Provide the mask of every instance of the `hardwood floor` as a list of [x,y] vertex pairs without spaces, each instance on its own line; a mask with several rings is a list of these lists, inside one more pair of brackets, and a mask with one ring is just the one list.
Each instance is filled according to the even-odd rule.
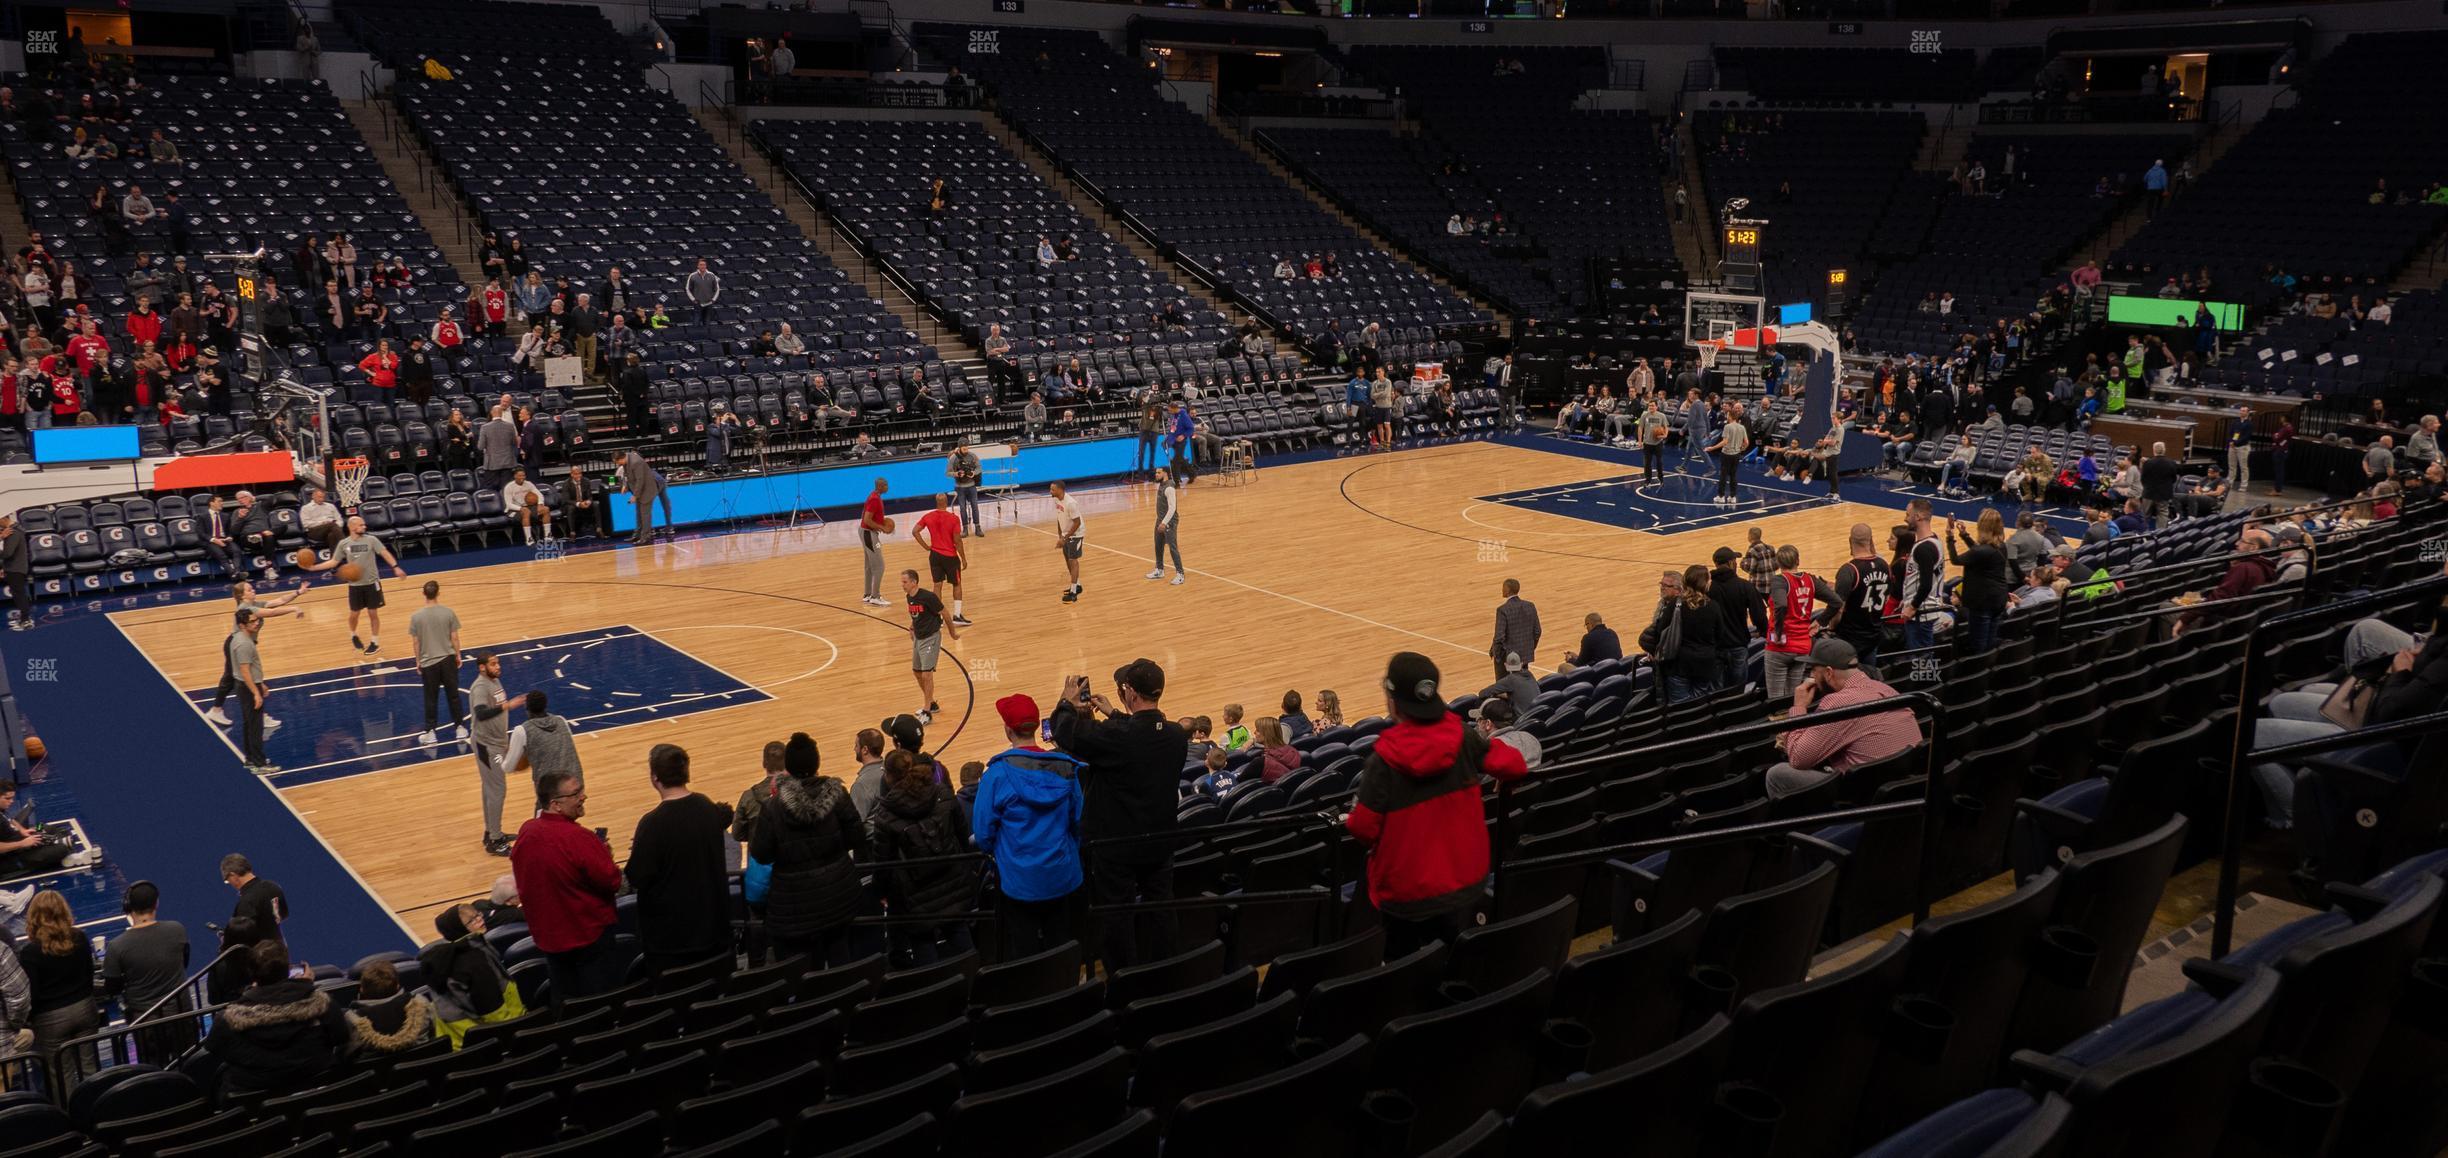
[[[1546,629],[1535,666],[1549,671],[1578,640],[1584,612],[1600,610],[1630,645],[1653,603],[1656,571],[1703,561],[1719,545],[1742,547],[1742,524],[1662,535],[1474,500],[1474,496],[1624,475],[1619,464],[1498,444],[1469,443],[1264,468],[1243,485],[1202,478],[1181,504],[1186,585],[1148,581],[1152,492],[1140,485],[1077,491],[1089,513],[1082,601],[1062,604],[1063,573],[1041,494],[987,512],[987,535],[972,540],[964,609],[977,622],[946,646],[929,743],[952,768],[1004,748],[991,702],[1018,691],[1049,704],[1066,674],[1085,674],[1102,690],[1118,665],[1145,655],[1167,668],[1169,713],[1221,717],[1225,703],[1244,703],[1250,718],[1273,713],[1284,690],[1337,689],[1352,720],[1383,711],[1376,685],[1392,651],[1420,650],[1442,666],[1449,696],[1479,689],[1493,676],[1486,649],[1503,578],[1520,578]],[[644,768],[647,749],[665,741],[689,748],[699,789],[729,801],[758,776],[763,745],[803,729],[819,742],[828,774],[851,775],[854,732],[921,705],[909,669],[906,613],[859,603],[860,559],[849,524],[762,530],[462,570],[410,557],[410,581],[388,580],[383,640],[395,671],[410,653],[405,624],[423,579],[439,579],[468,647],[628,625],[770,697],[756,702],[577,733],[591,782],[588,823],[609,827],[617,856],[652,797]],[[483,891],[507,863],[483,854],[477,778],[464,749],[443,758],[283,788],[283,796],[387,905],[420,930],[440,904]],[[227,603],[126,611],[114,619],[181,689],[208,688],[218,679]],[[271,678],[350,667],[344,594],[326,583],[302,599],[303,617],[268,623],[261,646]],[[1808,567],[1825,573],[1844,557],[1845,532],[1857,520],[1885,529],[1894,511],[1840,502],[1760,518],[1768,542],[1798,544]],[[897,595],[897,570],[924,565],[906,516],[888,552],[887,598]],[[509,826],[523,817],[527,786],[512,776]]]

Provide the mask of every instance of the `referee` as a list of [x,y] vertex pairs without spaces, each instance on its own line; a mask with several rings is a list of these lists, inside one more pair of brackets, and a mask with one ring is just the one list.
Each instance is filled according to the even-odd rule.
[[458,682],[460,659],[460,621],[453,610],[439,603],[440,584],[432,579],[423,584],[424,605],[411,616],[408,626],[423,686],[424,730],[418,740],[429,745],[437,742],[437,695],[447,697],[449,716],[438,723],[441,730],[448,731],[467,713]]

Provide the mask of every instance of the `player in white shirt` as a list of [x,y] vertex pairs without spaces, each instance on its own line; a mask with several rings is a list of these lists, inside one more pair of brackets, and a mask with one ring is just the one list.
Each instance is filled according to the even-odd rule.
[[552,539],[551,527],[552,511],[543,501],[541,492],[527,477],[523,468],[514,471],[511,481],[503,486],[501,494],[506,509],[515,514],[528,545],[535,544],[537,537],[536,524],[541,523],[544,540]]
[[1070,582],[1062,598],[1064,602],[1076,602],[1083,589],[1080,581],[1081,559],[1084,552],[1084,518],[1078,501],[1070,496],[1064,484],[1057,482],[1049,485],[1049,493],[1054,507],[1058,548],[1064,561]]

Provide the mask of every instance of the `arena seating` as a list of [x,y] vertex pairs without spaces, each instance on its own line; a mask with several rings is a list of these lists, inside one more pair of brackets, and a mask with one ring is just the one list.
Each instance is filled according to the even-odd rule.
[[[1994,318],[2021,319],[2049,289],[2066,281],[2061,270],[2073,250],[2132,202],[2142,172],[2158,159],[2174,169],[2186,151],[2188,138],[2172,134],[2064,135],[1985,133],[1972,139],[1965,159],[1983,164],[1992,194],[1967,194],[1941,181],[1926,190],[1937,208],[1926,235],[1881,240],[1881,257],[1901,262],[1881,269],[1871,291],[1850,320],[1866,352],[1941,353],[1967,328],[1985,328]],[[1955,314],[1945,319],[1918,309],[1927,298],[1949,293],[1956,296]],[[2095,190],[2102,179],[2125,193],[2101,197]],[[2014,177],[2006,178],[2007,149],[2014,149]]]
[[[1190,328],[1168,331],[1155,322],[1166,303],[1191,297],[1102,231],[988,136],[982,125],[970,121],[766,120],[755,125],[757,139],[867,247],[949,319],[972,345],[980,344],[989,325],[1000,325],[1016,355],[1072,355],[1111,348],[1147,346],[1178,359],[1208,356],[1233,332],[1224,316],[1212,310],[1192,309]],[[1036,247],[1041,240],[1076,245],[1078,260],[1040,265]],[[949,207],[940,217],[928,214],[928,183],[938,177],[948,183]]]
[[[1692,131],[1707,189],[1693,196],[1698,206],[1719,206],[1736,197],[1749,199],[1748,215],[1771,220],[1762,251],[1769,299],[1777,302],[1823,301],[1828,269],[1859,267],[1877,222],[1901,186],[1925,129],[1919,113],[1767,111],[1697,113]],[[1793,190],[1789,200],[1778,193],[1786,182]]]
[[[965,30],[921,23],[915,32],[942,57],[965,66],[994,87],[1002,114],[1099,195],[1130,214],[1178,259],[1206,272],[1282,330],[1309,342],[1335,324],[1347,339],[1372,321],[1399,332],[1487,324],[1491,318],[1367,242],[1232,144],[1194,112],[1161,96],[1147,71],[1133,67],[1092,33],[1007,28],[996,54],[966,54]],[[1341,267],[1337,277],[1279,282],[1272,276],[1277,260],[1332,253]]]
[[[134,304],[127,280],[139,254],[150,253],[158,313],[175,306],[174,244],[162,218],[131,228],[119,254],[109,252],[99,216],[87,211],[94,190],[103,188],[114,206],[131,186],[142,187],[159,211],[175,193],[191,219],[186,262],[194,279],[220,282],[224,301],[236,292],[229,263],[207,261],[203,254],[268,250],[264,271],[290,303],[301,339],[284,350],[294,376],[309,386],[362,386],[365,379],[351,368],[374,347],[364,332],[330,332],[314,305],[322,287],[300,284],[287,257],[305,238],[349,234],[364,275],[379,261],[396,258],[410,276],[409,284],[378,289],[392,316],[385,333],[397,340],[426,331],[439,311],[456,307],[468,293],[322,82],[247,80],[217,72],[143,76],[136,91],[124,94],[125,120],[98,120],[83,127],[111,137],[122,149],[118,160],[67,157],[68,128],[55,126],[39,138],[15,117],[0,123],[0,143],[30,220],[54,256],[73,265],[121,373],[136,352],[121,321]],[[220,437],[198,415],[145,435],[155,453]],[[177,148],[178,162],[151,162],[145,144],[157,128]],[[200,346],[218,343],[227,373],[237,368],[234,335],[208,330]],[[210,426],[246,429],[250,415],[213,417]],[[0,451],[22,455],[21,434],[0,433]]]
[[[2436,178],[2435,161],[2448,146],[2448,127],[2435,118],[2402,118],[2400,111],[2437,106],[2448,97],[2448,80],[2432,65],[2448,42],[2448,33],[2355,35],[2320,60],[2291,106],[2275,109],[2202,176],[2198,183],[2114,252],[2109,273],[2156,284],[2179,271],[2207,267],[2213,275],[2214,297],[2258,306],[2277,302],[2282,292],[2268,280],[2273,265],[2305,281],[2299,288],[2367,293],[2394,273],[2448,218],[2448,207],[2398,201]],[[2378,181],[2388,184],[2383,204],[2369,203]]]
[[[810,346],[806,365],[903,384],[921,377],[947,391],[958,384],[935,351],[832,265],[674,99],[649,87],[603,42],[610,30],[598,14],[548,6],[484,5],[465,8],[382,8],[356,12],[362,34],[404,64],[429,53],[449,67],[455,79],[438,82],[412,67],[401,70],[399,103],[487,228],[524,242],[527,259],[550,280],[567,276],[576,292],[591,292],[609,267],[620,266],[642,304],[664,303],[677,324],[654,334],[645,353],[657,376],[784,371],[793,363],[749,356],[755,337],[789,322]],[[721,296],[701,323],[691,310],[681,283],[700,258],[722,279]],[[508,338],[484,349],[487,372],[507,377]],[[551,42],[550,67],[528,54],[497,55],[504,46]],[[493,45],[484,55],[459,55],[471,38],[490,32]]]
[[1584,91],[1607,87],[1606,53],[1592,48],[1510,48],[1357,46],[1349,53],[1353,68],[1384,86],[1399,88],[1430,134],[1468,168],[1467,176],[1488,190],[1509,229],[1535,247],[1523,258],[1532,277],[1554,287],[1555,295],[1578,308],[1589,305],[1588,262],[1596,257],[1671,263],[1676,256],[1661,179],[1655,123],[1645,115],[1578,107]]
[[2377,304],[2378,296],[2340,291],[2337,317],[2325,318],[2306,312],[2284,314],[2241,341],[2235,354],[2197,372],[2202,383],[2233,389],[2335,397],[2374,394],[2403,377],[2434,378],[2448,373],[2448,311],[2437,288],[2401,294],[2389,299],[2392,316],[2387,323],[2353,321],[2354,311]]
[[1765,101],[1958,102],[1971,100],[1980,92],[1976,54],[1969,49],[1896,49],[1733,47],[1714,48],[1720,90],[1744,92]]
[[1458,236],[1446,232],[1449,219],[1460,216],[1475,222],[1492,222],[1502,213],[1493,195],[1440,144],[1427,138],[1397,136],[1378,128],[1305,128],[1267,127],[1257,135],[1295,173],[1333,195],[1347,211],[1399,243],[1431,267],[1519,316],[1558,317],[1572,312],[1563,295],[1578,288],[1568,279],[1559,286],[1551,269],[1541,271],[1527,264],[1536,242],[1520,233],[1521,223],[1507,217],[1504,234]]

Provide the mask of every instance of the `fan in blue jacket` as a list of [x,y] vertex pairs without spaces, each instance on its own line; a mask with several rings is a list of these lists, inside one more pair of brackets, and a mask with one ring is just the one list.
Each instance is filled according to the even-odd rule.
[[1066,753],[1036,747],[1040,716],[1035,700],[1025,695],[1011,695],[995,702],[1012,747],[988,761],[971,816],[976,848],[994,858],[1003,898],[1028,903],[1058,901],[1077,891],[1083,882],[1080,842],[1084,797],[1079,774],[1085,765]]

